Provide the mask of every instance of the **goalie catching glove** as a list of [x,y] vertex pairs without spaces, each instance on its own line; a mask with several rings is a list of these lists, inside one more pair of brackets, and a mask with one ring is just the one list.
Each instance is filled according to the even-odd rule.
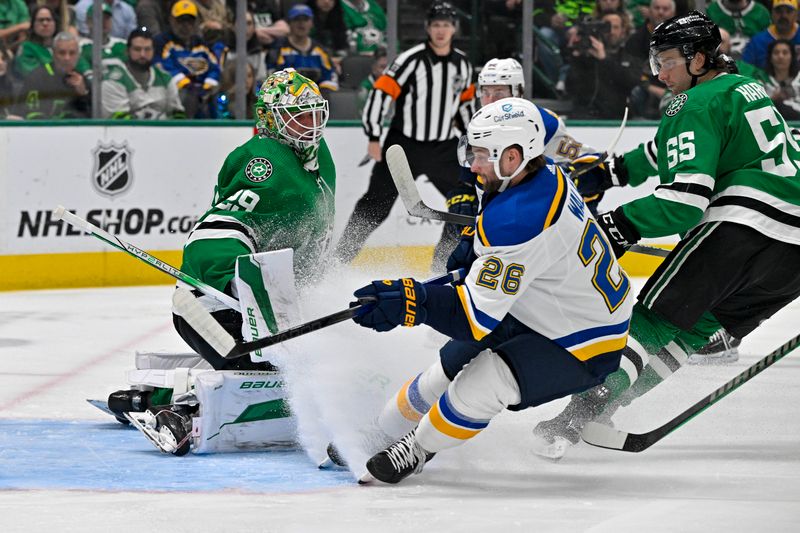
[[400,325],[410,327],[424,323],[427,316],[427,312],[424,306],[427,295],[424,285],[411,278],[404,278],[397,280],[376,280],[354,292],[355,298],[376,298],[375,302],[368,305],[364,311],[352,318],[359,325],[381,332],[389,331]]

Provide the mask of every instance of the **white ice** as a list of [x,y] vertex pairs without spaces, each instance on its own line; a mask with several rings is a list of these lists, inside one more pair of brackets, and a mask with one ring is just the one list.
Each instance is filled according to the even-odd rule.
[[[126,491],[0,489],[0,531],[193,531],[569,531],[703,532],[800,531],[800,422],[796,410],[800,397],[800,349],[768,369],[650,449],[638,454],[604,450],[581,444],[559,463],[548,463],[530,454],[532,426],[558,412],[565,400],[520,413],[503,413],[482,434],[458,449],[442,452],[421,473],[396,486],[358,484],[276,491],[265,485],[246,491],[151,492],[132,486]],[[124,385],[123,370],[132,367],[134,350],[187,349],[172,328],[169,310],[172,287],[158,287],[39,291],[0,293],[0,419],[58,419],[108,423],[110,419],[84,402],[85,398],[101,398]],[[346,440],[350,429],[373,416],[395,388],[434,361],[440,338],[422,328],[378,334],[346,322],[293,341],[285,365],[292,378],[293,401],[311,457],[321,454],[324,441],[332,436]],[[740,361],[729,366],[684,368],[665,384],[617,414],[615,424],[628,430],[643,431],[656,427],[697,401],[799,332],[800,303],[795,302],[744,339]],[[389,272],[344,275],[309,297],[303,308],[307,319],[346,307],[349,292],[366,280]],[[0,459],[12,457],[16,450],[0,448]],[[317,468],[309,457],[308,469]],[[349,458],[360,460],[356,450]]]

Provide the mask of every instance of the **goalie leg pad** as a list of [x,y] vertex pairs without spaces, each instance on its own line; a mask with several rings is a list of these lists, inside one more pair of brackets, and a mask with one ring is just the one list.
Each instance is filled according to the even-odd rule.
[[200,404],[199,414],[194,419],[192,430],[193,452],[198,453],[245,451],[267,447],[294,445],[296,438],[296,419],[289,409],[283,376],[280,372],[236,371],[219,371],[204,373],[195,377],[195,394]]

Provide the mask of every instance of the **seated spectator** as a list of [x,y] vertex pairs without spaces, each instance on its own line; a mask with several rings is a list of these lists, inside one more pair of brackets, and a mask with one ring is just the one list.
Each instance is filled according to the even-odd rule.
[[[267,76],[266,63],[266,50],[256,35],[255,20],[252,12],[246,11],[246,32],[247,62],[253,70],[255,78],[254,78],[256,87],[260,87]],[[228,52],[227,57],[226,64],[230,64],[235,63],[235,59],[237,55],[235,50]]]
[[347,29],[349,49],[350,53],[366,55],[370,55],[380,46],[386,47],[386,16],[385,12],[377,0],[341,0],[345,25]]
[[568,44],[570,68],[566,83],[567,92],[573,99],[573,112],[571,116],[582,118],[615,119],[622,117],[627,103],[627,96],[638,82],[640,70],[632,58],[624,51],[625,29],[622,16],[616,13],[610,13],[603,16],[601,20],[607,24],[604,32],[598,37],[579,28],[577,34]]
[[24,0],[7,0],[0,3],[0,42],[3,42],[7,50],[15,51],[18,46],[25,38],[30,26],[30,16],[28,7]]
[[147,29],[139,29],[132,31],[126,44],[126,62],[109,64],[105,69],[102,85],[102,118],[140,119],[144,120],[157,119],[180,118],[185,116],[184,109],[181,103],[176,82],[169,74],[153,66],[154,52],[154,43],[152,34]]
[[766,69],[768,55],[767,51],[770,43],[778,39],[789,40],[796,48],[800,43],[800,32],[797,21],[797,14],[798,4],[797,0],[774,0],[771,12],[772,24],[766,29],[752,36],[745,48],[742,55],[743,60],[762,69]]
[[219,83],[220,69],[216,56],[208,45],[198,34],[198,11],[195,3],[190,0],[178,0],[171,9],[170,25],[171,30],[156,36],[154,40],[155,50],[155,64],[172,76],[178,87],[183,105],[189,118],[213,118],[212,103],[210,97],[216,90]]
[[214,52],[220,65],[223,66],[227,54],[229,50],[227,43],[235,41],[235,35],[233,32],[233,13],[228,11],[224,0],[194,0],[197,6],[198,10],[199,31],[204,40],[211,48]]
[[316,82],[322,92],[338,90],[338,78],[329,55],[319,43],[310,38],[310,34],[313,24],[313,12],[309,6],[302,4],[296,4],[289,11],[287,15],[290,29],[288,36],[276,42],[267,57],[267,68],[269,73],[291,67]]
[[770,23],[770,13],[768,9],[754,0],[716,0],[707,7],[707,14],[720,28],[729,32],[731,36],[731,50],[730,55],[735,59],[740,59],[744,49],[752,36],[766,29]]
[[343,14],[343,9],[340,0],[315,0],[310,6],[314,12],[314,21],[312,35],[331,55],[334,61],[340,61],[342,57],[347,56],[348,48],[347,28],[345,25]]
[[[755,79],[763,84],[766,83],[768,76],[765,71],[740,59],[736,59],[735,62],[739,74],[750,77]],[[724,54],[731,56],[731,46],[732,48],[730,33],[726,30],[720,27],[721,42],[720,47],[720,51]]]
[[[109,4],[112,10],[112,25],[111,36],[126,40],[131,31],[138,27],[136,15],[133,7],[128,3],[123,0],[104,0],[105,3]],[[78,30],[80,35],[90,37],[89,30],[86,20],[89,6],[93,5],[94,0],[79,0],[75,6],[75,16]]]
[[608,13],[612,13],[628,14],[623,0],[596,0],[593,12],[592,14],[593,18],[598,19],[604,14]]
[[254,118],[254,111],[257,97],[254,70],[250,64],[247,64],[245,86],[245,116],[238,116],[237,103],[239,92],[235,82],[235,75],[236,67],[234,62],[229,62],[223,70],[222,79],[220,85],[220,90],[216,98],[217,104],[216,118],[221,119],[237,119],[241,120]]
[[[110,35],[112,24],[112,12],[111,7],[107,4],[103,2],[103,25],[102,29],[103,43],[101,54],[101,58],[104,70],[112,63],[124,64],[127,60],[126,41]],[[91,38],[83,37],[78,40],[81,47],[81,62],[77,68],[91,81],[92,75],[93,51],[93,42]],[[87,12],[87,21],[90,33],[92,35],[93,23],[93,19],[92,14],[94,6],[90,6]],[[85,70],[82,70],[82,65],[85,65]]]
[[145,28],[154,36],[167,31],[169,27],[168,15],[170,11],[172,0],[136,0],[135,11],[138,26]]
[[785,120],[800,120],[800,75],[795,47],[792,43],[786,40],[774,40],[768,47],[768,57],[766,69],[768,76],[765,86],[766,91]]
[[380,77],[388,65],[388,57],[386,48],[378,48],[373,55],[373,61],[370,74],[360,83],[358,90],[358,114],[361,115],[370,92],[373,89],[375,81]]
[[78,37],[67,32],[60,32],[53,38],[53,61],[36,68],[25,78],[18,102],[16,114],[28,119],[67,119],[91,117],[91,99],[89,93],[89,85],[82,74],[75,70],[79,60],[79,52]]
[[[283,20],[284,13],[282,6],[281,0],[248,0],[248,10],[252,12],[254,16],[257,37],[262,44],[266,46],[271,46],[275,40],[288,36],[289,28],[287,21]],[[235,10],[236,0],[228,0],[228,4],[231,9]]]
[[11,68],[13,53],[5,47],[4,43],[0,40],[0,121],[8,119],[18,119],[22,117],[15,115],[13,107],[16,100],[17,89],[11,72]]
[[650,17],[650,0],[627,0],[627,10],[631,13],[633,26],[638,29],[646,24]]
[[635,30],[626,43],[625,48],[629,56],[635,59],[640,75],[640,82],[633,90],[631,96],[631,110],[634,116],[649,119],[656,119],[660,117],[659,105],[664,99],[667,88],[656,76],[652,75],[649,60],[649,42],[653,29],[662,22],[676,15],[676,6],[674,0],[650,0],[650,5],[648,11],[648,18],[646,24]]
[[650,0],[650,5],[648,11],[648,17],[645,24],[635,30],[630,36],[625,45],[625,49],[629,55],[640,60],[644,69],[645,65],[649,73],[649,47],[650,37],[654,28],[662,22],[676,15],[676,6],[674,0]]
[[48,6],[35,6],[31,12],[32,23],[28,35],[28,39],[20,46],[14,62],[14,71],[18,77],[23,78],[38,67],[46,64],[52,61],[52,48],[53,38],[56,34],[58,26],[54,11]]

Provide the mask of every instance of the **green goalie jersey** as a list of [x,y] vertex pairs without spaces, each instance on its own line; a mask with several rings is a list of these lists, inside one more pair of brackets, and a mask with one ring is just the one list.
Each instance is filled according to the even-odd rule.
[[226,159],[219,173],[212,206],[197,223],[184,246],[182,270],[224,292],[234,275],[236,257],[241,255],[287,248],[294,249],[295,274],[299,280],[307,279],[319,269],[330,244],[334,221],[335,168],[325,140],[321,141],[318,158],[319,170],[314,172],[306,171],[292,149],[272,139],[255,137],[236,148]]
[[760,84],[751,78],[734,74],[722,74],[678,95],[666,109],[655,138],[655,154],[647,154],[647,147],[640,147],[640,165],[656,158],[660,183],[653,195],[630,202],[623,207],[624,212],[643,237],[657,237],[686,232],[702,222],[727,221],[746,225],[774,239],[800,245],[800,149],[789,128]]

